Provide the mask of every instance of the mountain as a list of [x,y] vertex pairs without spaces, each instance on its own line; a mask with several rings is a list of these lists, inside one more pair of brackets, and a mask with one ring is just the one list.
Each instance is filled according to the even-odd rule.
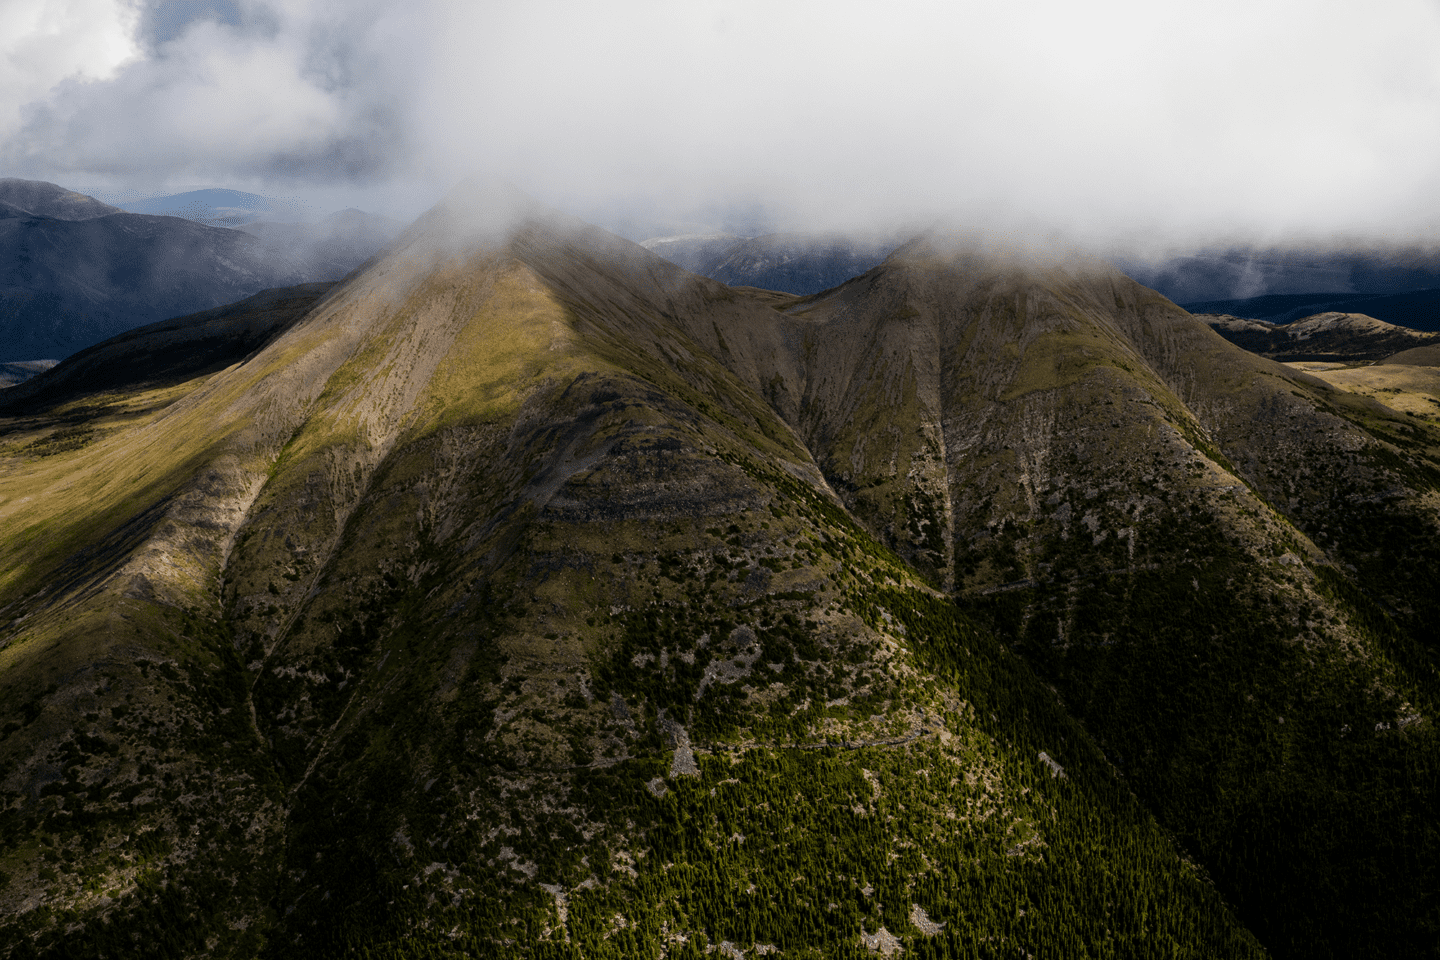
[[1423,366],[1440,366],[1440,351],[1435,344],[1408,348],[1378,362],[1385,364],[1418,365]]
[[125,340],[97,347],[83,377],[58,366],[0,401],[0,940],[13,956],[869,955],[1312,957],[1432,955],[1437,934],[1437,742],[1437,427],[1235,347],[1160,295],[1105,267],[920,238],[841,286],[806,297],[728,287],[519,197],[470,187],[422,217],[386,253],[261,336],[252,352],[153,375]]
[[1229,315],[1281,324],[1289,323],[1320,313],[1344,313],[1365,315],[1390,324],[1429,333],[1440,333],[1440,289],[1427,289],[1388,295],[1361,295],[1333,293],[1265,296],[1238,300],[1223,300],[1186,303],[1186,308],[1198,314]]
[[1440,288],[1440,252],[1430,248],[1389,246],[1325,249],[1290,246],[1263,248],[1241,247],[1177,256],[1153,263],[1130,261],[1123,263],[1127,273],[1181,304],[1230,301],[1289,295],[1327,295],[1338,301],[1343,295],[1393,295]]
[[292,221],[304,218],[304,204],[300,201],[269,197],[232,189],[212,188],[127,202],[119,205],[125,211],[143,214],[178,217],[217,227],[239,227],[260,221]]
[[686,269],[733,286],[744,286],[795,294],[811,294],[837,285],[878,265],[899,242],[892,240],[866,240],[837,235],[796,233],[781,233],[748,238],[734,237],[725,233],[654,238],[642,242],[642,246]]
[[[354,210],[338,214],[317,225],[250,225],[257,235],[176,218],[115,212],[96,202],[45,183],[11,180],[0,199],[0,362],[63,357],[136,326],[227,304],[265,289],[309,282],[336,281],[380,250],[396,231],[393,222]],[[85,219],[69,219],[16,206],[22,199],[44,209],[96,214]]]
[[1221,315],[1196,314],[1197,318],[1205,322],[1220,335],[1250,352],[1281,361],[1318,361],[1341,362],[1377,361],[1402,351],[1440,343],[1440,333],[1426,333],[1390,324],[1362,314],[1347,314],[1330,312],[1310,316],[1284,324],[1280,324]]
[[261,239],[269,249],[286,258],[301,264],[307,276],[341,278],[360,266],[395,239],[404,230],[405,224],[392,219],[351,208],[330,215],[315,224],[260,221],[244,224],[238,229]]
[[33,181],[4,177],[0,182],[0,208],[9,208],[3,215],[9,217],[28,215],[73,221],[89,220],[121,212],[119,208],[105,204],[93,198],[44,181]]
[[1329,312],[1365,314],[1389,323],[1429,332],[1440,332],[1440,253],[1431,248],[1370,246],[1350,249],[1309,249],[1304,247],[1236,248],[1175,257],[1156,262],[1125,261],[1123,267],[1130,275],[1196,313],[1227,315],[1284,324],[1312,315]]
[[[88,395],[183,383],[238,363],[268,344],[309,312],[338,283],[321,282],[268,290],[229,305],[137,328],[72,355],[57,365],[54,361],[7,365],[33,368],[24,382],[5,394],[6,407],[13,413],[50,409],[77,394]],[[44,379],[34,380],[39,373],[49,373]]]
[[79,222],[36,216],[0,217],[0,317],[5,333],[0,361],[62,356],[144,323],[230,302],[265,288],[308,280],[298,264],[276,259],[260,240],[245,234],[173,218],[122,213]]

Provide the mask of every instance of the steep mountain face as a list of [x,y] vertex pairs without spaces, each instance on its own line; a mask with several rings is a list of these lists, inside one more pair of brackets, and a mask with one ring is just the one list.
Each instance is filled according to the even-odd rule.
[[[505,197],[459,195],[425,216],[388,251],[241,358],[88,390],[63,364],[0,405],[0,724],[4,941],[36,953],[253,956],[532,952],[541,955],[851,954],[899,945],[919,955],[1214,956],[1420,955],[1434,946],[1436,755],[1433,728],[1436,497],[1435,429],[1239,350],[1158,295],[1113,272],[917,241],[841,287],[806,298],[735,289],[697,276],[605,232]],[[119,340],[86,356],[96,373],[132,349]]]
[[[279,226],[259,236],[175,218],[121,212],[49,184],[11,180],[0,195],[0,361],[59,359],[137,326],[224,305],[266,289],[310,282],[338,280],[381,249],[397,232],[390,223],[366,216],[339,215],[309,231]],[[41,213],[17,205],[25,198],[44,200],[42,206],[57,213]]]
[[1427,333],[1393,325],[1362,314],[1331,313],[1316,314],[1284,325],[1223,315],[1196,315],[1224,338],[1250,352],[1281,361],[1340,362],[1378,361],[1405,350],[1440,344],[1440,333]]

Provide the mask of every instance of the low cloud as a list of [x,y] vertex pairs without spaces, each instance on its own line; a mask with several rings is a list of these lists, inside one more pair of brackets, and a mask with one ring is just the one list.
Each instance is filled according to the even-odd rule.
[[[1108,0],[1079,4],[1059,0],[871,3],[806,0],[657,0],[514,2],[234,2],[226,17],[200,16],[162,42],[139,34],[142,20],[127,3],[93,1],[102,28],[68,28],[111,51],[109,59],[33,72],[0,106],[6,167],[71,183],[147,180],[385,192],[433,196],[476,169],[495,174],[584,215],[692,222],[753,209],[774,226],[883,227],[940,219],[1130,245],[1347,236],[1434,240],[1440,169],[1440,7],[1424,0],[1394,0],[1382,6],[1279,0],[1176,5]],[[34,30],[7,49],[34,52],[42,41]],[[7,54],[12,74],[30,61]]]

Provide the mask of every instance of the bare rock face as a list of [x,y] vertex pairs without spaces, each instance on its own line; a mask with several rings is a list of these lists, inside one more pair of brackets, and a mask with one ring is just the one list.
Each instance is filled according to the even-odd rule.
[[509,192],[470,184],[341,285],[284,290],[99,344],[0,399],[0,941],[32,953],[105,955],[173,929],[177,956],[516,951],[633,955],[697,949],[850,951],[949,947],[1166,942],[1194,957],[1345,954],[1380,943],[1397,956],[1429,941],[1432,785],[1437,515],[1436,431],[1426,422],[1238,348],[1162,297],[1096,264],[920,239],[844,285],[806,297],[731,288]]
[[905,951],[899,939],[882,926],[873,933],[866,933],[862,927],[860,939],[862,945],[872,952],[885,956],[892,956],[901,954]]

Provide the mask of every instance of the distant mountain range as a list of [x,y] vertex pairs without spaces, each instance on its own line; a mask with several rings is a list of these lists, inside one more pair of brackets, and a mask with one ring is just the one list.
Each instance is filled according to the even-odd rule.
[[0,181],[0,209],[9,210],[9,215],[28,214],[70,221],[82,221],[124,212],[121,208],[109,205],[87,195],[68,190],[51,183],[3,177]]
[[[334,282],[317,282],[265,291],[229,305],[136,328],[74,354],[60,363],[45,361],[0,365],[0,370],[13,367],[16,384],[2,395],[9,410],[22,410],[51,403],[55,398],[79,393],[92,394],[114,389],[154,388],[203,376],[243,360],[275,339],[338,285]],[[58,366],[58,370],[43,379],[36,376]]]
[[902,242],[899,238],[862,239],[830,234],[782,233],[747,238],[724,234],[700,234],[653,238],[640,243],[647,249],[692,272],[732,285],[805,295],[833,287],[880,264]]
[[0,362],[60,358],[136,326],[230,303],[265,289],[315,281],[337,281],[383,248],[402,229],[400,223],[358,211],[343,211],[318,224],[252,223],[240,230],[211,226],[182,218],[125,212],[50,183],[9,179],[0,183]]
[[237,227],[260,221],[296,222],[306,218],[307,210],[301,201],[276,198],[235,190],[218,188],[198,190],[119,203],[119,207],[127,212],[178,217],[220,227]]
[[1392,294],[1365,294],[1325,293],[1270,295],[1243,299],[1202,301],[1183,304],[1187,309],[1196,314],[1225,314],[1283,324],[1321,313],[1363,314],[1395,325],[1426,332],[1440,332],[1440,289],[1424,289]]
[[1430,248],[1402,247],[1325,250],[1288,247],[1259,249],[1241,248],[1175,257],[1158,263],[1127,261],[1120,264],[1126,273],[1195,313],[1224,314],[1284,323],[1325,312],[1362,313],[1396,325],[1430,331],[1440,330],[1440,252]]
[[1157,263],[1129,261],[1120,264],[1127,274],[1182,304],[1232,300],[1246,300],[1269,296],[1329,293],[1359,295],[1393,294],[1440,288],[1440,251],[1422,247],[1364,247],[1321,250],[1299,246],[1260,248],[1236,248],[1178,256]]
[[1206,323],[1222,336],[1246,350],[1275,360],[1355,363],[1381,361],[1394,355],[1440,343],[1440,333],[1430,333],[1387,323],[1365,315],[1329,312],[1314,315],[1286,323],[1277,323],[1225,315],[1196,314],[1196,318]]

